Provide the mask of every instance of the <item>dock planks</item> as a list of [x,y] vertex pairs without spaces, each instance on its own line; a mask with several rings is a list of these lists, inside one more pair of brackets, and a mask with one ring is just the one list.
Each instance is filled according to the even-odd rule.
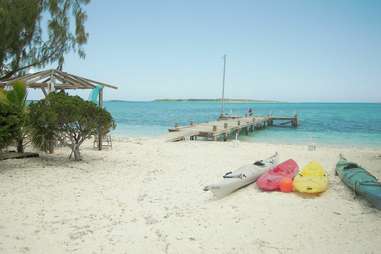
[[247,135],[250,132],[270,126],[275,126],[274,121],[281,121],[277,126],[291,125],[291,127],[297,127],[298,121],[297,115],[290,117],[277,116],[277,117],[269,115],[270,116],[251,116],[239,117],[235,116],[230,118],[228,117],[218,120],[209,122],[196,124],[192,123],[186,126],[180,126],[176,125],[174,128],[170,128],[168,135],[164,138],[169,142],[174,142],[184,140],[193,140],[198,138],[196,137],[202,137],[212,141],[222,140],[226,141],[231,136],[243,132]]

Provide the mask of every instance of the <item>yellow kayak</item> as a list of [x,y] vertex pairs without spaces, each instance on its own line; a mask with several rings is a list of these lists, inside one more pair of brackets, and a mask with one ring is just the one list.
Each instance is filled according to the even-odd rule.
[[294,190],[299,192],[306,193],[319,193],[323,192],[327,189],[328,185],[328,179],[327,174],[323,168],[318,162],[312,161],[305,166],[295,177],[293,182]]

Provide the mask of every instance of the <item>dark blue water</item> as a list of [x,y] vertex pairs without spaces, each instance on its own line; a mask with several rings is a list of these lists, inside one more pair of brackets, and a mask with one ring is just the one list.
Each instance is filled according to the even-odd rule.
[[[273,114],[290,116],[297,113],[300,120],[300,125],[298,129],[286,128],[270,128],[255,132],[249,137],[241,136],[241,139],[255,142],[288,143],[320,143],[340,146],[345,145],[362,146],[381,147],[381,104],[361,103],[300,103],[254,104],[231,104],[225,104],[225,112],[230,113],[244,115],[249,108],[253,108],[256,114],[261,115]],[[191,121],[196,122],[214,121],[220,113],[220,104],[213,102],[105,102],[106,108],[111,112],[118,125],[115,134],[126,136],[156,136],[164,133],[176,123],[183,125],[187,124]]]

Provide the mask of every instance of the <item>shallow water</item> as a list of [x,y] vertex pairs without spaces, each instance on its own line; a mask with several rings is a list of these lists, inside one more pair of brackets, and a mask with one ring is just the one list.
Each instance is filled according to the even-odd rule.
[[[244,115],[250,107],[259,115],[265,115],[269,114],[290,116],[296,113],[299,115],[300,125],[297,129],[287,128],[270,128],[252,133],[248,136],[240,136],[241,140],[253,142],[288,143],[308,144],[312,143],[339,146],[361,146],[381,148],[381,104],[363,103],[289,103],[263,104],[259,103],[241,104],[230,103],[225,105],[225,112]],[[192,121],[196,123],[215,120],[220,113],[220,104],[213,102],[137,102],[111,101],[105,103],[105,107],[111,112],[118,125],[114,133],[123,136],[156,136],[166,133],[168,128],[177,123],[185,125]]]

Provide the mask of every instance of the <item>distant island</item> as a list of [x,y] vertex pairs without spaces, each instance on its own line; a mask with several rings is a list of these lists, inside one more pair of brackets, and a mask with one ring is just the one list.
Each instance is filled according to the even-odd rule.
[[[192,99],[157,99],[153,101],[158,102],[213,102],[220,103],[221,101],[221,99],[196,99],[190,98]],[[228,99],[224,99],[225,103],[284,103],[284,102],[272,100],[263,100],[243,99],[234,99],[226,98]]]

